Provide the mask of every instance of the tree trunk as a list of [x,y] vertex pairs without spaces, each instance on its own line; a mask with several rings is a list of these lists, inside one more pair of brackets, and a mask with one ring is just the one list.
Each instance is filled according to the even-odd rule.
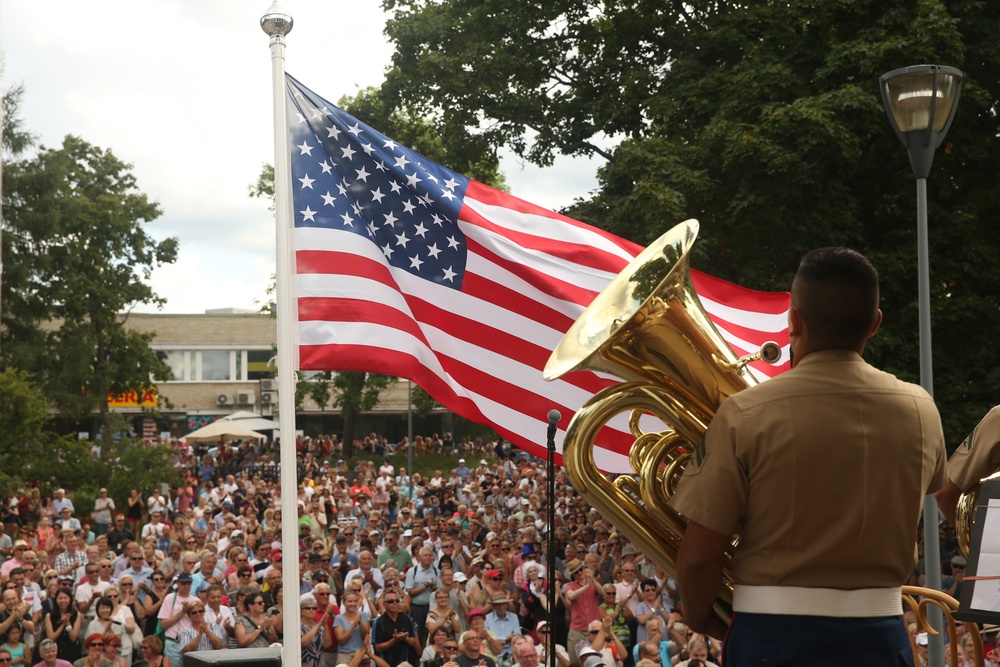
[[[358,400],[353,399],[345,402],[342,406],[342,415],[344,420],[343,437],[343,456],[345,460],[354,454],[355,427],[359,410]],[[349,372],[349,388],[347,395],[353,397],[360,397],[368,373],[362,372]]]

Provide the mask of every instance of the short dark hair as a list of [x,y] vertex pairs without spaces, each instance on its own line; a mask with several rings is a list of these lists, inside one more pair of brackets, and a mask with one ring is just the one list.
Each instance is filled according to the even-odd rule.
[[801,260],[792,286],[792,304],[802,315],[809,332],[811,341],[817,349],[855,349],[864,344],[877,321],[879,298],[878,272],[868,259],[852,249],[840,247],[830,247],[809,251]]

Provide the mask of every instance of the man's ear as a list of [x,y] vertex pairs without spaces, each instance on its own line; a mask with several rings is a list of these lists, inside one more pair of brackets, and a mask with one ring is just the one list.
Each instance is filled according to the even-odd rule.
[[877,312],[877,316],[874,325],[866,338],[870,339],[874,337],[880,327],[882,320],[883,315],[880,309]]
[[804,319],[800,310],[796,307],[792,306],[789,311],[788,320],[789,325],[788,330],[790,336],[796,336],[800,335],[804,329]]

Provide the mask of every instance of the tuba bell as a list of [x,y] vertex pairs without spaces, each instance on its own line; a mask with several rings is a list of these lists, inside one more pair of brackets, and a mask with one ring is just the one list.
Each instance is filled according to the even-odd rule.
[[[563,450],[565,465],[575,489],[640,548],[645,555],[675,578],[677,552],[688,521],[668,505],[685,464],[725,398],[758,382],[745,366],[758,358],[776,364],[782,353],[777,343],[766,343],[758,353],[738,359],[706,314],[691,281],[688,257],[700,227],[697,221],[689,220],[674,227],[637,256],[588,307],[567,332],[547,362],[543,375],[548,381],[578,369],[610,373],[626,381],[597,393],[573,418],[567,430]],[[628,412],[630,432],[635,438],[628,457],[635,476],[623,475],[611,482],[595,465],[593,450],[604,426],[614,417]],[[726,553],[723,587],[714,605],[715,615],[729,625],[733,590],[732,555],[739,538],[735,537]],[[659,418],[668,428],[659,432],[643,432],[639,419],[646,413]]]
[[957,503],[955,521],[956,538],[961,552],[964,556],[969,557],[976,509],[979,505],[979,497],[982,486],[986,482],[1000,479],[1000,469],[991,475],[982,479],[968,491],[960,496]]

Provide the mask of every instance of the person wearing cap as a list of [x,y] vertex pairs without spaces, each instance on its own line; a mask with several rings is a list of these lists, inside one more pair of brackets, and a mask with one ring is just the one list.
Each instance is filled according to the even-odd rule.
[[[848,248],[821,248],[805,254],[793,280],[788,319],[792,368],[771,380],[733,394],[723,402],[688,463],[669,505],[689,520],[677,557],[677,576],[686,622],[694,631],[725,639],[726,664],[735,666],[795,654],[788,665],[810,665],[818,653],[830,664],[881,665],[896,663],[910,647],[900,607],[900,587],[912,573],[923,498],[946,484],[945,446],[940,417],[932,397],[920,387],[902,381],[867,364],[861,356],[880,324],[878,272],[865,257]],[[732,560],[734,618],[728,628],[712,611],[720,590],[726,554],[736,531],[741,535]],[[876,471],[891,471],[891,484]],[[761,654],[760,646],[770,644],[771,655]]]
[[587,637],[575,646],[581,665],[586,664],[587,653],[597,652],[601,657],[603,664],[607,667],[621,667],[627,657],[627,651],[625,647],[614,633],[611,617],[606,617],[602,620],[593,621],[588,624]]
[[570,581],[564,587],[564,595],[570,606],[570,620],[567,641],[573,665],[580,664],[576,647],[588,638],[589,624],[601,618],[600,605],[603,600],[603,590],[594,573],[577,557],[566,563],[566,574]]
[[950,565],[951,571],[950,575],[942,579],[942,590],[949,595],[956,599],[960,599],[962,594],[962,589],[967,563],[967,559],[960,555],[955,555],[950,560]]
[[929,658],[928,638],[929,640],[928,633],[924,632],[920,632],[914,638],[914,643],[916,647],[916,655],[920,663],[919,667],[927,667]]
[[511,661],[512,655],[512,649],[511,642],[514,636],[519,635],[521,631],[521,623],[519,617],[514,612],[508,612],[508,607],[513,600],[506,595],[500,594],[491,598],[491,610],[486,616],[484,625],[487,630],[500,641],[501,647],[497,655],[500,660],[501,664]]
[[[549,664],[548,656],[550,624],[543,620],[536,626],[536,631],[539,640],[537,645],[534,648],[538,657],[538,664],[547,667]],[[565,646],[555,643],[555,649],[556,659],[558,667],[570,667],[570,658]]]
[[179,643],[180,632],[191,627],[190,621],[186,614],[186,603],[199,599],[191,593],[193,578],[189,572],[182,570],[175,579],[177,590],[171,594],[166,595],[160,607],[157,617],[162,627],[166,638],[164,644],[164,653],[170,660],[172,665],[181,665],[181,647]]
[[12,550],[13,554],[11,558],[3,562],[2,566],[0,566],[0,573],[5,577],[9,576],[11,570],[24,566],[24,554],[29,550],[30,546],[24,539],[17,539],[13,544]]
[[950,523],[955,524],[957,503],[961,495],[969,491],[977,485],[980,480],[1000,470],[1000,404],[990,409],[982,419],[951,456],[947,463],[948,480],[944,487],[935,494],[941,510]]
[[465,485],[468,481],[471,471],[467,466],[464,458],[460,458],[455,473],[456,473],[461,485]]

